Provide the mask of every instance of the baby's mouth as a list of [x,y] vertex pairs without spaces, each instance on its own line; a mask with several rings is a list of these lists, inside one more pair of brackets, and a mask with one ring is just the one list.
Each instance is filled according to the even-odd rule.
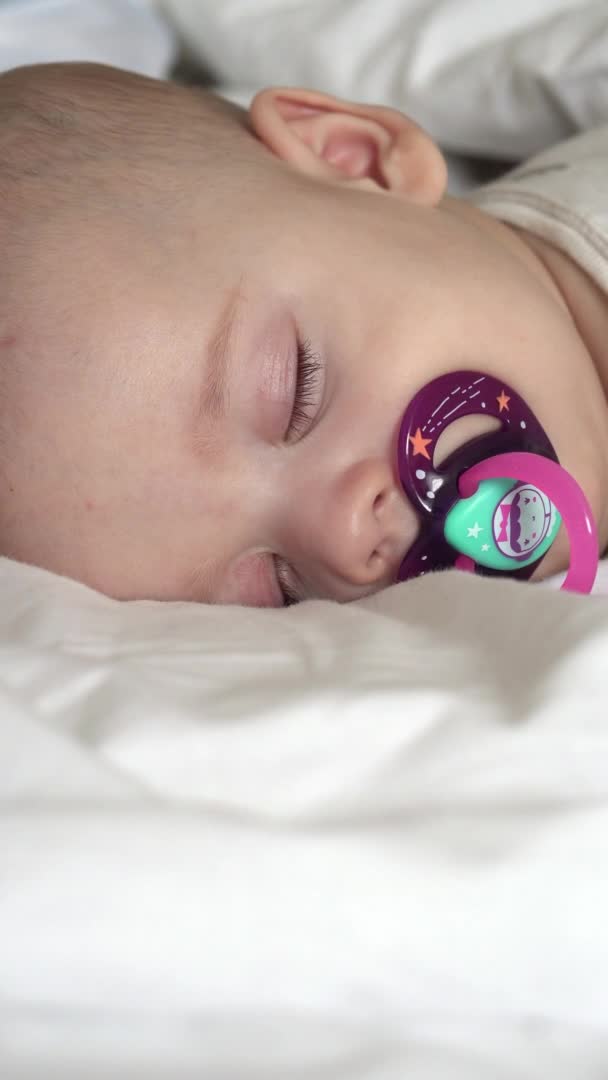
[[[421,460],[415,475],[420,480],[426,477],[428,490],[427,497],[433,500],[435,507],[440,508],[448,493],[441,491],[444,483],[439,471],[445,461],[458,455],[469,444],[497,430],[499,426],[497,421],[489,417],[471,415],[458,420],[445,430],[433,446],[429,445],[432,455],[431,460]],[[394,580],[401,581],[410,576],[420,576],[435,566],[428,553],[416,553],[413,562],[418,568],[415,575],[404,571],[408,566],[408,556],[417,551],[421,530],[421,522],[416,510],[415,504],[404,485],[400,494],[405,504],[408,522],[401,535],[406,537],[401,546],[401,558],[396,568]],[[418,441],[417,445],[426,450],[426,446]]]
[[[397,466],[404,495],[417,520],[417,535],[406,551],[397,572],[397,580],[404,580],[438,570],[454,567],[488,573],[505,572],[518,577],[530,577],[536,562],[515,550],[505,551],[500,541],[500,515],[495,512],[501,500],[507,500],[518,479],[507,474],[465,497],[461,487],[467,475],[478,475],[482,464],[488,474],[490,462],[510,454],[515,468],[514,456],[526,454],[556,461],[554,448],[536,416],[517,392],[494,376],[474,371],[454,371],[435,378],[417,392],[404,413],[397,441]],[[518,543],[517,522],[514,517],[514,538]],[[537,560],[545,554],[539,547]]]

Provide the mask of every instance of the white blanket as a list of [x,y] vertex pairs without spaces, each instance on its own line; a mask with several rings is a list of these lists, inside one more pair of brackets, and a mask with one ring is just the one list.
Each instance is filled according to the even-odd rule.
[[403,585],[351,606],[312,602],[282,612],[153,603],[119,603],[42,571],[0,560],[0,852],[0,1074],[4,1080],[191,1080],[297,1080],[542,1080],[604,1080],[608,1072],[608,603],[506,582],[492,583],[454,573]]

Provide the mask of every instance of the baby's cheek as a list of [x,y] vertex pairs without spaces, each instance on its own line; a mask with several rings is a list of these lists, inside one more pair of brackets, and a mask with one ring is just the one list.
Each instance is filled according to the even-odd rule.
[[456,450],[471,440],[499,429],[501,425],[496,418],[473,415],[461,418],[453,422],[440,436],[436,444],[433,456],[433,463],[436,469]]

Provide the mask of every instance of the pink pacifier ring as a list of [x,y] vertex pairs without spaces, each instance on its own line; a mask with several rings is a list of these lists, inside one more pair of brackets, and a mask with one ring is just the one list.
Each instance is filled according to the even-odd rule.
[[[480,483],[489,479],[510,478],[535,485],[549,498],[559,512],[566,527],[570,545],[570,567],[561,589],[586,594],[591,591],[595,580],[599,558],[599,547],[597,530],[592,512],[585,494],[571,475],[554,461],[536,454],[521,452],[509,452],[489,457],[461,473],[458,479],[458,488],[462,498],[468,498],[475,493]],[[465,555],[456,562],[463,569],[468,569],[471,562]]]

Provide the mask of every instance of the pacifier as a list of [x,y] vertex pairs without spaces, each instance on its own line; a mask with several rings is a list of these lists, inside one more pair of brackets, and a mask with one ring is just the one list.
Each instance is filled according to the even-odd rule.
[[[528,579],[554,542],[563,521],[570,542],[570,567],[561,589],[583,593],[591,592],[599,562],[597,529],[585,494],[571,475],[559,465],[556,452],[536,416],[516,391],[492,376],[472,371],[458,371],[439,376],[418,391],[403,416],[398,439],[398,465],[402,487],[417,513],[421,526],[419,535],[401,563],[398,582],[433,571],[454,567],[491,576],[505,573],[520,579]],[[439,437],[455,420],[474,414],[498,419],[501,429],[468,441],[438,466],[434,465],[434,450]]]

